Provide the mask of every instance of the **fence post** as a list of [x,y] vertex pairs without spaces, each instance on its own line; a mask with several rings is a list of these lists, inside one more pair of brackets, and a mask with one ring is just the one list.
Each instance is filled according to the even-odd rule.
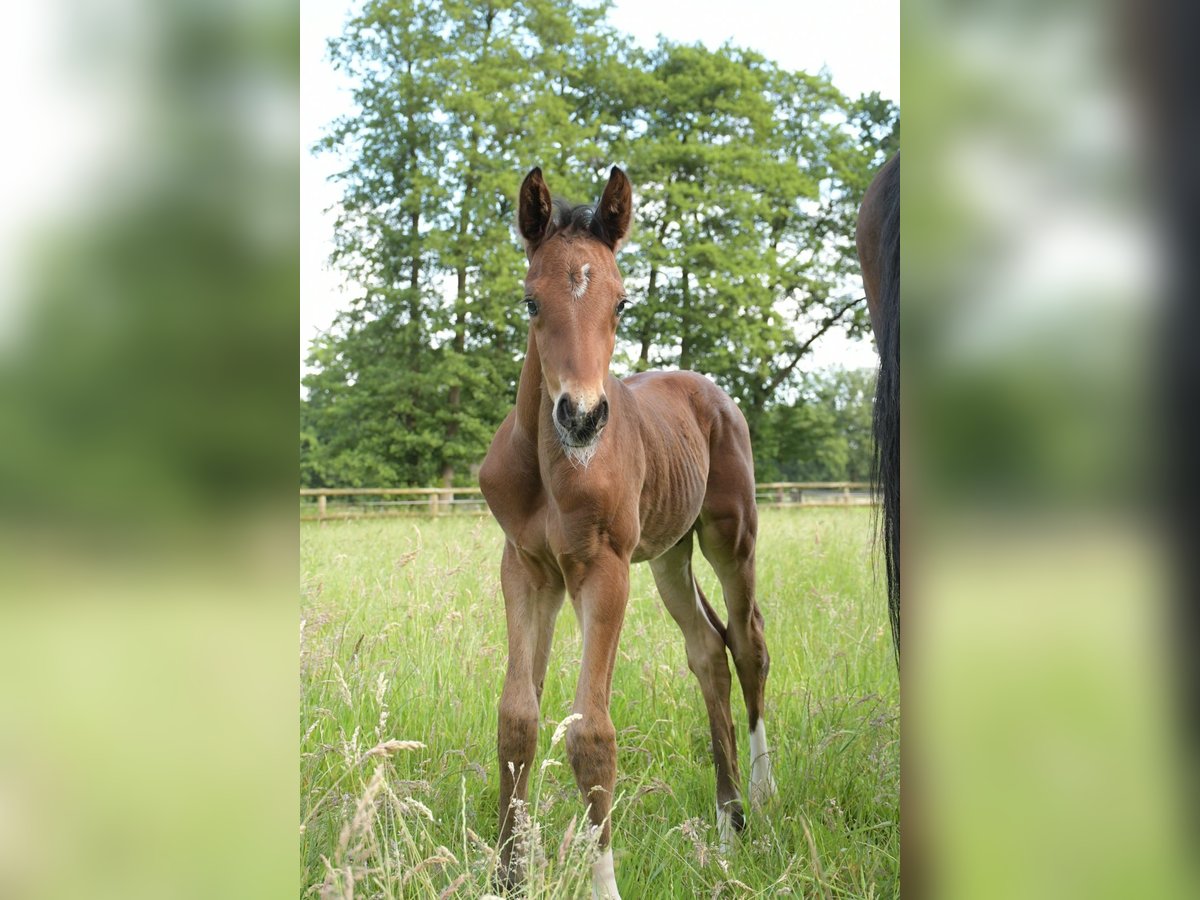
[[435,491],[430,494],[430,514],[435,517],[439,515],[439,494]]
[[318,520],[324,520],[326,516],[327,506],[327,500],[326,495],[322,494],[318,496]]
[[846,506],[850,505],[850,489],[848,485],[843,489],[843,501]]

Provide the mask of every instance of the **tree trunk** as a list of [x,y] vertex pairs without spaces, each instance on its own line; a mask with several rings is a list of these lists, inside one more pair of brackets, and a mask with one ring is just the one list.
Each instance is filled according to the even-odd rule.
[[[650,270],[646,301],[649,308],[648,317],[645,321],[640,335],[641,345],[638,363],[636,367],[638,371],[646,371],[649,367],[649,351],[654,337],[649,316],[653,316],[654,304],[657,295],[659,270],[657,265],[652,265]],[[664,240],[671,221],[669,217],[670,207],[668,205],[657,233],[657,242],[661,246]]]
[[412,253],[410,273],[410,288],[414,297],[418,296],[420,268],[419,234],[420,216],[420,210],[414,210],[410,216],[410,226],[412,246]]
[[[418,204],[410,213],[409,251],[411,255],[409,279],[410,284],[409,299],[410,327],[415,335],[419,334],[423,325],[419,286],[421,259],[420,236],[420,207]],[[416,185],[419,181],[420,166],[416,120],[412,101],[406,104],[405,116],[408,151],[406,162],[410,183]],[[406,61],[405,69],[407,80],[411,83],[413,75],[413,61],[410,56]]]
[[[636,367],[637,371],[646,371],[649,367],[648,355],[653,336],[651,332],[651,324],[648,317],[644,323],[640,335],[640,352]],[[647,305],[651,304],[655,296],[658,274],[657,266],[651,266],[647,294]]]
[[410,291],[409,297],[410,315],[411,326],[415,328],[420,326],[421,320],[421,309],[419,285],[420,269],[419,229],[420,211],[413,211],[410,216],[411,240]]
[[[461,357],[465,352],[465,315],[467,283],[467,274],[465,266],[460,262],[456,272],[456,305],[453,347],[455,354]],[[450,386],[448,394],[448,405],[450,412],[450,418],[446,428],[446,439],[448,445],[457,439],[460,429],[459,416],[461,409],[461,384],[454,383]],[[454,465],[447,459],[443,461],[442,478],[443,486],[449,487],[453,485]],[[466,218],[465,208],[463,218]]]
[[687,370],[691,368],[692,362],[691,316],[690,302],[689,271],[685,268],[682,273],[682,284],[683,306],[681,313],[681,329],[680,354],[679,365],[681,369]]
[[[476,178],[469,176],[465,179],[457,236],[456,288],[453,351],[460,358],[465,354],[467,289],[468,283],[465,246],[471,223],[469,210],[476,186]],[[461,384],[451,383],[448,394],[449,420],[446,429],[446,441],[448,445],[455,442],[460,431],[461,399]],[[489,4],[485,16],[485,28],[481,56],[481,65],[486,65],[491,35],[496,13],[495,9]],[[469,168],[480,154],[482,138],[477,120],[472,125],[472,152],[467,161]],[[442,471],[442,482],[444,487],[452,486],[454,474],[454,464],[444,456]]]

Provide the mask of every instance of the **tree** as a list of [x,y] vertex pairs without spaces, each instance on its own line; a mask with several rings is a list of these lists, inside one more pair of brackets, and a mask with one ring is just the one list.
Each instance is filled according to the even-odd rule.
[[614,32],[600,24],[607,7],[583,8],[562,0],[463,2],[399,2],[370,2],[330,47],[335,62],[355,79],[357,113],[336,123],[321,146],[348,161],[338,179],[347,186],[336,222],[337,248],[334,260],[361,288],[361,294],[309,357],[317,372],[306,379],[307,474],[358,484],[471,480],[470,464],[478,462],[516,386],[525,327],[520,300],[523,257],[511,231],[514,192],[522,173],[539,161],[565,185],[581,187],[606,125],[584,85],[621,54]]
[[628,364],[636,370],[675,365],[708,373],[738,400],[755,434],[767,405],[794,382],[799,365],[817,340],[838,326],[855,335],[868,326],[858,286],[853,237],[858,203],[871,175],[880,135],[865,126],[893,121],[895,108],[883,101],[851,103],[823,77],[784,71],[755,53],[725,46],[717,51],[663,41],[646,59],[647,74],[631,97],[636,109],[628,143],[629,166],[640,184],[637,248],[623,259],[629,278],[640,287],[640,304],[633,309],[627,337],[635,343]]
[[764,481],[869,481],[871,464],[871,413],[875,374],[868,370],[847,370],[834,368],[824,372],[806,373],[799,378],[795,396],[790,403],[775,402],[764,411],[754,445],[757,478]]
[[606,23],[608,3],[587,7],[562,0],[369,0],[330,47],[333,59],[355,82],[356,113],[333,124],[320,149],[343,160],[334,260],[360,292],[327,335],[312,345],[302,416],[302,470],[313,484],[467,483],[513,398],[526,339],[521,287],[525,259],[512,231],[516,190],[526,171],[539,164],[558,193],[580,202],[597,198],[612,163],[620,162],[634,180],[639,209],[636,233],[620,260],[635,304],[623,328],[616,369],[681,366],[710,374],[739,401],[757,438],[768,409],[795,388],[801,361],[819,337],[838,327],[860,332],[867,323],[853,274],[853,217],[882,145],[895,131],[895,108],[877,97],[850,102],[823,77],[787,72],[755,53],[728,47],[715,51],[663,41],[653,52],[638,51]]

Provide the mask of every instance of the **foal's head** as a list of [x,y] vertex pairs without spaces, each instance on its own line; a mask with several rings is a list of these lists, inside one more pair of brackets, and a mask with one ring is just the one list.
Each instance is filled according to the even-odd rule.
[[530,264],[525,285],[525,298],[547,391],[552,402],[554,426],[569,458],[587,461],[607,421],[609,409],[605,386],[620,315],[627,302],[614,254],[629,231],[632,203],[631,186],[623,171],[615,166],[598,205],[573,207],[561,200],[553,200],[538,168],[531,170],[520,189],[518,224]]

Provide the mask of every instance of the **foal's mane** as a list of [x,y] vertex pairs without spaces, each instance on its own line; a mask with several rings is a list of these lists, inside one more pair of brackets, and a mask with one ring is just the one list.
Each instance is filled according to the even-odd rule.
[[557,197],[552,200],[552,214],[543,240],[560,233],[565,237],[590,236],[608,244],[612,243],[606,233],[601,218],[596,215],[596,204],[574,204],[564,198]]

